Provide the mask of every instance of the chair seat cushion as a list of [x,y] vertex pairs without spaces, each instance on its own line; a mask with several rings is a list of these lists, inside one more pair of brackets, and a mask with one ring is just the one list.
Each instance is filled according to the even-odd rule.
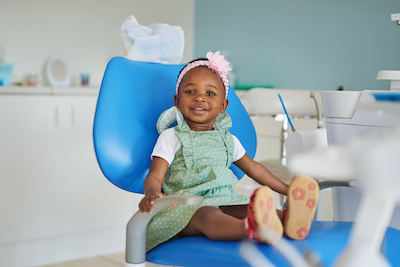
[[[240,256],[239,249],[242,242],[236,241],[230,241],[222,242],[209,240],[208,238],[202,236],[200,237],[188,237],[175,239],[160,245],[147,253],[146,260],[153,263],[165,265],[184,266],[251,266]],[[305,240],[299,241],[287,239],[299,252],[303,254],[310,251],[314,252],[319,258],[323,266],[331,266],[340,254],[347,243],[352,224],[349,222],[325,222],[315,221],[312,225],[309,236]],[[400,266],[400,257],[397,253],[400,246],[400,231],[392,228],[388,228],[385,240],[383,246],[383,251],[392,266]],[[274,247],[258,243],[254,243],[257,247],[271,262],[277,266],[290,266],[283,256],[282,257]]]

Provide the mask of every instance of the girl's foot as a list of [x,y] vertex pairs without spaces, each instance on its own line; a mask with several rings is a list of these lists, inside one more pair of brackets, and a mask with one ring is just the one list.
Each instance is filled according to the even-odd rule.
[[286,213],[284,217],[284,226],[285,234],[290,238],[298,240],[304,240],[308,235],[311,224],[319,199],[319,187],[317,182],[311,177],[301,175],[303,176],[296,176],[289,185],[287,197],[288,197]]
[[276,243],[283,235],[283,226],[275,208],[275,203],[274,196],[272,191],[269,187],[265,186],[255,190],[250,198],[250,202],[247,208],[248,210],[248,215],[245,219],[245,227],[249,238],[255,239],[255,240],[272,245]]

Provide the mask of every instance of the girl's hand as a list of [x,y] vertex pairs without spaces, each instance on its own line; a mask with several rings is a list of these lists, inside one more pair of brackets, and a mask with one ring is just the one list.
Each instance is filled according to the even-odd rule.
[[146,195],[144,197],[139,204],[139,210],[144,213],[152,213],[154,209],[153,205],[154,205],[156,199],[164,196],[164,194],[160,192],[158,193],[154,193]]
[[163,181],[168,168],[168,162],[163,159],[158,157],[154,157],[150,167],[150,170],[144,182],[144,186],[143,187],[145,195],[139,204],[139,210],[144,213],[152,213],[154,209],[153,205],[154,205],[156,199],[165,195],[161,191]]

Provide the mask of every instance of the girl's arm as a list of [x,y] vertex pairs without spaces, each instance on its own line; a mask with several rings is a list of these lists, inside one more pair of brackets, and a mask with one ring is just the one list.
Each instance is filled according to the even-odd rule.
[[154,209],[153,207],[155,199],[164,196],[164,195],[161,191],[162,184],[166,173],[168,168],[168,162],[160,157],[154,157],[150,167],[150,170],[144,182],[144,192],[145,196],[141,201],[139,205],[139,211],[146,213],[151,213]]
[[260,184],[269,186],[273,190],[279,193],[286,195],[288,186],[271,173],[268,169],[259,163],[255,161],[246,153],[241,159],[237,160],[234,164],[250,177]]

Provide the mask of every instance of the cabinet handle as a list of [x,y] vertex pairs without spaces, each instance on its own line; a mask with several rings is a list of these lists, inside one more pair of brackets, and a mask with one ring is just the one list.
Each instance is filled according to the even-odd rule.
[[75,107],[73,106],[71,106],[71,125],[74,126],[75,126],[76,122],[75,115]]
[[58,106],[55,106],[54,109],[54,122],[56,127],[59,127],[59,111]]

